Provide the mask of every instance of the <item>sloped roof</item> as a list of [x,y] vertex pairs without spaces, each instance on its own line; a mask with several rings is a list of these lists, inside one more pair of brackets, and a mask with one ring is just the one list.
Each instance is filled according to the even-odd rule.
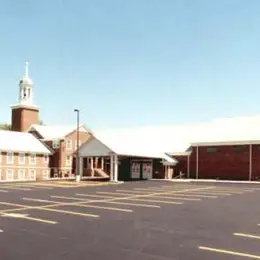
[[[69,134],[76,130],[78,128],[74,125],[56,126],[50,126],[33,124],[29,129],[28,131],[36,130],[42,137],[43,139],[47,140],[62,139],[66,137]],[[83,124],[81,124],[80,127],[80,131],[83,132],[89,132],[90,130]]]
[[151,126],[123,129],[112,129],[105,131],[95,133],[95,136],[99,138],[103,142],[121,153],[130,154],[130,153],[151,154],[165,153],[174,154],[186,152],[191,145],[202,143],[237,143],[253,141],[260,143],[260,115],[250,116],[227,118],[218,118],[207,122],[181,125],[155,126]]
[[132,136],[128,136],[127,132],[123,134],[115,136],[114,137],[113,132],[112,132],[106,136],[103,134],[96,134],[89,139],[80,148],[78,153],[82,156],[105,156],[109,155],[113,153],[120,155],[129,156],[133,156],[149,158],[160,158],[165,160],[171,163],[177,163],[177,161],[168,155],[163,152],[156,150],[149,144],[143,142],[141,143],[137,139]]
[[214,120],[209,124],[207,126],[204,130],[205,134],[200,138],[192,140],[192,145],[213,144],[229,144],[256,143],[260,143],[260,116],[252,116],[248,117],[238,117],[218,119]]
[[0,150],[3,151],[23,152],[27,152],[51,154],[51,151],[39,140],[31,134],[29,133],[18,132],[12,131],[0,130]]

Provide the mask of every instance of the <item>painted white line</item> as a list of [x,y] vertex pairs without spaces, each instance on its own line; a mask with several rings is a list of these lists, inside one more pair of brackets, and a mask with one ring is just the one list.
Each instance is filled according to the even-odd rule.
[[249,234],[239,233],[235,233],[232,235],[236,236],[247,237],[245,238],[259,239],[260,241],[260,236],[253,235]]
[[0,229],[0,233],[5,232],[1,229]]
[[0,192],[7,193],[9,191],[5,190],[0,190]]
[[260,256],[258,255],[254,255],[246,253],[239,252],[227,250],[223,249],[213,248],[201,246],[197,247],[201,250],[209,251],[217,253],[220,253],[224,254],[237,256],[249,258],[254,259],[260,259]]

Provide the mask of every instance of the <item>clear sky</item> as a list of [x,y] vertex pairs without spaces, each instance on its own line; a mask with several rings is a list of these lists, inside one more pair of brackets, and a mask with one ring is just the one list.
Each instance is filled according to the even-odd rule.
[[11,112],[9,106],[17,102],[18,94],[18,81],[23,76],[25,60],[30,62],[29,73],[34,82],[35,103],[40,106],[41,119],[47,124],[73,124],[76,118],[73,109],[78,107],[81,111],[81,121],[93,129],[150,125],[174,124],[203,121],[218,117],[260,114],[260,0],[43,0],[0,0],[0,61],[1,75],[0,122],[10,122]]

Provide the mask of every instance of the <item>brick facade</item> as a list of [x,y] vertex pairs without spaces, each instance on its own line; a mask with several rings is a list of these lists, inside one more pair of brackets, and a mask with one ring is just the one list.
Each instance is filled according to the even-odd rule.
[[[75,164],[73,164],[73,156],[76,150],[77,146],[77,132],[76,130],[71,133],[67,135],[64,139],[58,140],[49,141],[45,141],[46,145],[50,147],[54,152],[50,157],[50,163],[51,177],[70,177],[75,171]],[[91,135],[87,132],[79,132],[79,142],[80,140],[79,146],[86,142],[90,136]]]
[[[189,162],[189,172],[190,178],[197,178],[197,168],[198,170],[198,178],[203,179],[245,180],[249,180],[250,164],[250,145],[223,145],[221,146],[207,146],[193,147]],[[252,180],[260,179],[260,145],[252,145]],[[183,155],[180,159],[176,156],[175,158],[180,162],[176,165],[176,169],[177,169],[187,174],[188,157]],[[198,151],[198,165],[197,162],[197,149]]]
[[45,179],[49,179],[49,156],[44,154],[37,154],[33,153],[29,154],[28,153],[8,152],[2,151],[0,154],[0,181],[16,181]]
[[38,124],[39,122],[39,110],[35,108],[35,109],[27,107],[20,107],[16,108],[12,108],[12,116],[11,123],[12,121],[11,129],[12,131],[25,132],[27,131],[32,124]]

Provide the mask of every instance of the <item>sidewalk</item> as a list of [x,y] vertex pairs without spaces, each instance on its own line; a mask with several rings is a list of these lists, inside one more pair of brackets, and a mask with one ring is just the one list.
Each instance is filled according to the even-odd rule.
[[177,182],[180,183],[228,183],[245,184],[260,184],[260,181],[242,181],[228,180],[224,180],[206,179],[152,179],[150,180],[161,181]]

